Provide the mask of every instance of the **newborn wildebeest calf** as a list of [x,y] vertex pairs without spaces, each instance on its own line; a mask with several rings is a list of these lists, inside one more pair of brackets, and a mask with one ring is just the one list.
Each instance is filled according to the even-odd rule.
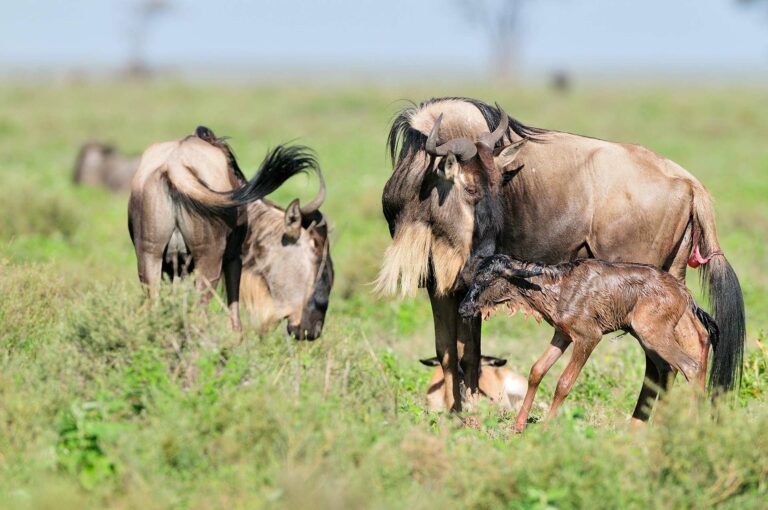
[[657,366],[666,366],[675,374],[679,369],[688,381],[697,381],[704,388],[709,344],[714,348],[713,370],[729,362],[726,349],[718,349],[718,329],[713,319],[697,305],[685,285],[668,273],[647,265],[608,262],[591,259],[583,259],[551,266],[525,263],[503,255],[494,255],[483,262],[477,272],[470,290],[460,306],[460,314],[467,319],[481,313],[486,316],[499,304],[506,303],[513,313],[520,309],[543,319],[556,329],[551,345],[531,369],[526,396],[517,418],[515,428],[518,432],[524,429],[538,387],[543,377],[570,344],[574,343],[574,352],[558,382],[548,419],[553,417],[568,394],[588,358],[604,334],[624,330],[634,336]]

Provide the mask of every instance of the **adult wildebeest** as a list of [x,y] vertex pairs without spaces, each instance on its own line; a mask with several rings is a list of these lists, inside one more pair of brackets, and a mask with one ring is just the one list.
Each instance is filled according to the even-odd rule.
[[[277,220],[264,222],[254,217],[253,211],[274,207],[262,201],[263,197],[275,190],[292,175],[311,169],[320,172],[316,160],[306,148],[301,146],[279,146],[268,154],[252,181],[246,181],[229,146],[202,125],[195,134],[179,140],[152,145],[145,152],[133,181],[129,205],[129,229],[137,254],[139,277],[151,295],[155,294],[163,272],[172,278],[194,271],[199,289],[212,291],[216,287],[223,268],[233,328],[240,329],[238,305],[242,263],[241,256],[245,257],[247,270],[255,265],[280,267],[267,281],[270,295],[282,291],[301,296],[291,302],[300,318],[316,315],[314,303],[322,301],[326,307],[330,284],[323,290],[324,278],[319,278],[312,272],[331,272],[325,227],[316,225],[323,218],[318,209],[324,193],[305,208],[301,208],[296,200],[290,216],[286,213]],[[282,236],[269,238],[269,243],[252,243],[251,238],[268,236],[275,232],[283,232]],[[313,242],[321,243],[324,257],[318,257]],[[310,327],[319,333],[316,318]],[[302,325],[289,322],[289,331]],[[322,296],[312,300],[314,290]],[[250,240],[244,248],[245,237]]]
[[75,165],[73,178],[75,183],[90,186],[102,186],[114,191],[129,191],[132,179],[138,167],[140,159],[139,157],[127,157],[119,154],[114,146],[96,141],[84,143],[80,150]]
[[558,382],[548,418],[553,417],[568,394],[591,353],[605,334],[623,330],[636,338],[657,366],[663,366],[674,374],[680,371],[689,382],[695,381],[704,390],[710,344],[714,350],[712,370],[722,372],[730,368],[732,353],[721,350],[717,325],[711,317],[697,305],[684,283],[670,274],[650,265],[608,262],[592,259],[581,259],[556,265],[544,265],[525,263],[503,255],[494,255],[484,260],[478,269],[469,291],[459,307],[461,317],[486,316],[498,305],[506,304],[512,313],[522,309],[544,320],[557,330],[557,343],[550,346],[531,368],[525,400],[517,417],[515,429],[520,432],[525,428],[534,397],[541,380],[570,344],[574,345],[573,355]]
[[[745,330],[743,301],[737,276],[720,250],[710,196],[698,180],[679,165],[640,146],[610,142],[571,134],[529,127],[509,117],[499,108],[468,98],[440,98],[404,109],[394,120],[388,142],[395,170],[383,189],[383,211],[394,241],[387,251],[378,282],[379,291],[394,292],[399,284],[406,294],[425,284],[431,301],[435,326],[436,350],[446,375],[447,400],[454,410],[460,410],[459,362],[468,388],[476,393],[479,369],[481,324],[479,319],[460,320],[457,309],[478,260],[495,253],[553,264],[581,257],[650,264],[663,269],[683,281],[688,260],[694,266],[705,260],[699,252],[715,255],[703,268],[703,277],[721,333],[722,350],[730,353],[730,363],[711,374],[712,384],[725,388],[733,387],[740,372]],[[645,421],[648,417],[646,403],[658,395],[656,388],[666,385],[670,371],[646,356],[646,377],[633,417]],[[553,346],[564,342],[556,333]]]
[[[527,390],[528,383],[526,379],[504,367],[508,360],[489,356],[482,356],[479,380],[479,392],[493,403],[508,409],[519,409]],[[437,358],[420,359],[420,362],[426,366],[435,368],[430,379],[427,394],[427,406],[430,411],[440,411],[448,408],[445,401],[444,378],[440,362]]]
[[320,180],[320,192],[307,206],[301,206],[298,199],[293,200],[285,210],[266,200],[253,201],[247,205],[247,218],[248,230],[243,247],[243,268],[241,280],[241,291],[243,303],[262,329],[269,329],[285,318],[288,332],[299,340],[314,340],[321,335],[334,275],[329,243],[327,222],[320,209],[325,197],[325,186],[321,172],[317,169]]

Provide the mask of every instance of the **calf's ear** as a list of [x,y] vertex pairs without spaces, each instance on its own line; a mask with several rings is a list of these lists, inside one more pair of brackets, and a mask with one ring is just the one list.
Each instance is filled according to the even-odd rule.
[[419,360],[423,365],[431,367],[439,366],[440,364],[436,356],[432,358],[422,359]]
[[285,223],[284,238],[294,243],[300,236],[301,232],[302,218],[299,199],[297,198],[292,201],[286,209],[284,221]]
[[523,146],[524,146],[528,139],[524,138],[503,148],[499,154],[494,158],[496,163],[497,168],[502,169],[508,166],[515,160]]

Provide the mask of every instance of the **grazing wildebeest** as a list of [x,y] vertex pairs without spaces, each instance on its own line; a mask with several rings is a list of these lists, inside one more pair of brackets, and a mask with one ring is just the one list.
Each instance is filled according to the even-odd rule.
[[[172,278],[194,271],[199,289],[213,292],[223,269],[233,328],[240,329],[238,305],[241,270],[241,251],[246,230],[246,215],[243,205],[259,200],[276,189],[291,176],[309,169],[317,169],[316,162],[306,148],[279,146],[268,154],[254,178],[247,183],[229,146],[203,126],[197,128],[196,133],[179,140],[151,145],[143,154],[139,168],[133,180],[128,210],[129,230],[137,255],[139,277],[151,295],[156,294],[163,271]],[[289,280],[295,279],[295,273],[285,272],[283,278]],[[268,249],[255,256],[267,259],[270,254]],[[209,299],[211,295],[208,291],[203,299]]]
[[[314,167],[320,179],[320,189],[317,196],[305,206],[301,206],[298,199],[293,200],[287,208],[283,209],[267,200],[254,201],[248,204],[246,213],[248,229],[243,246],[243,268],[241,280],[241,295],[247,309],[262,329],[270,329],[285,318],[287,325],[287,331],[298,340],[314,340],[321,335],[334,276],[330,251],[327,220],[320,210],[325,197],[325,185],[319,168],[313,160],[305,162],[307,166]],[[275,176],[280,178],[279,167],[275,167]],[[292,167],[285,168],[292,176]]]
[[722,371],[730,368],[732,353],[722,350],[718,340],[718,328],[714,320],[697,305],[684,283],[670,274],[650,265],[608,262],[592,259],[581,259],[555,265],[544,265],[521,262],[504,255],[494,255],[481,263],[469,291],[460,305],[459,312],[465,318],[489,314],[497,305],[506,304],[513,313],[521,309],[534,314],[554,327],[557,332],[556,339],[531,369],[524,403],[517,417],[515,429],[519,432],[524,429],[538,387],[543,377],[570,344],[574,345],[573,354],[559,380],[547,419],[552,418],[570,391],[582,368],[604,334],[622,330],[634,336],[657,366],[662,366],[674,376],[679,370],[689,382],[696,382],[705,389],[709,347],[713,347],[712,371]]
[[[489,356],[482,356],[479,380],[479,392],[492,402],[508,409],[519,409],[527,389],[527,379],[504,367],[508,360]],[[430,411],[441,411],[449,408],[445,403],[444,379],[440,361],[434,357],[420,360],[423,365],[435,368],[430,379],[427,395],[427,406]]]
[[[405,294],[426,285],[431,302],[435,326],[436,350],[446,376],[446,399],[454,410],[461,410],[459,364],[464,375],[463,382],[471,392],[477,392],[480,357],[480,319],[461,320],[457,311],[478,260],[495,253],[553,264],[584,257],[649,264],[664,269],[683,282],[687,262],[694,266],[706,261],[702,275],[721,334],[721,350],[730,353],[730,362],[712,373],[711,384],[724,388],[732,388],[740,375],[745,329],[743,300],[737,276],[719,247],[710,195],[697,179],[677,164],[642,147],[525,126],[505,114],[500,108],[468,98],[439,98],[404,109],[393,122],[388,142],[395,169],[382,192],[383,211],[394,241],[386,253],[378,281],[378,290],[393,293],[399,285]],[[646,357],[646,375],[633,418],[647,420],[647,404],[669,380],[670,370]],[[488,135],[492,129],[503,131],[503,136]],[[553,346],[564,342],[556,332]]]
[[138,168],[140,157],[127,157],[119,154],[114,146],[96,141],[84,143],[80,150],[75,165],[73,178],[75,183],[90,186],[102,186],[114,191],[126,191],[130,189],[132,178]]

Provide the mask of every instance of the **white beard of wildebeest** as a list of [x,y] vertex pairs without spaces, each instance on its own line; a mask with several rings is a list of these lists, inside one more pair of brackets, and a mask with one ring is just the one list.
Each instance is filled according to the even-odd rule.
[[473,209],[459,197],[460,191],[426,175],[423,183],[430,186],[427,197],[412,208],[402,211],[397,220],[392,244],[386,250],[382,267],[376,282],[376,291],[383,294],[396,294],[399,285],[401,297],[413,295],[419,287],[426,285],[430,272],[434,282],[435,291],[441,295],[451,291],[470,254],[474,226]]
[[[387,251],[376,285],[377,292],[394,295],[400,285],[401,296],[412,295],[418,287],[429,283],[437,295],[448,294],[469,279],[476,260],[493,254],[497,235],[502,225],[502,213],[497,190],[500,172],[496,168],[497,162],[493,156],[493,148],[497,140],[501,138],[507,127],[506,116],[493,133],[484,133],[477,142],[461,137],[451,139],[441,145],[436,144],[442,119],[442,114],[434,120],[425,144],[425,151],[430,157],[421,154],[407,159],[405,163],[425,168],[418,179],[404,182],[410,186],[400,193],[418,196],[418,201],[407,203],[390,222],[394,222],[394,239]],[[499,156],[501,164],[517,154],[518,144],[513,151],[503,151]],[[387,187],[403,184],[391,181]],[[391,192],[385,188],[385,194]]]

